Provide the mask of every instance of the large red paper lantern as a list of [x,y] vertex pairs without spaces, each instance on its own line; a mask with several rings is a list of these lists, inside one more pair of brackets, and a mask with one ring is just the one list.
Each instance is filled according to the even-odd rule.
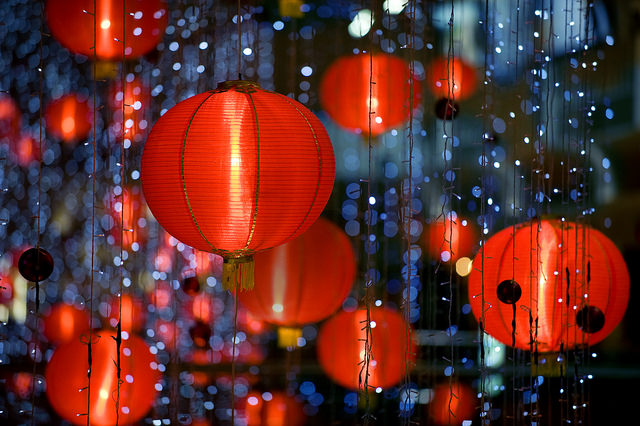
[[427,70],[428,89],[433,93],[436,98],[448,98],[450,94],[452,99],[456,101],[461,101],[468,98],[475,92],[477,84],[476,74],[474,68],[460,58],[455,57],[450,60],[446,58],[439,58],[432,61]]
[[[288,243],[256,255],[255,259],[256,287],[252,292],[239,293],[239,301],[257,318],[263,321],[286,327],[300,327],[305,324],[322,320],[338,309],[351,289],[355,276],[355,259],[349,239],[341,229],[326,219],[320,218],[303,235]],[[294,346],[295,342],[280,342],[286,346]],[[301,332],[293,335],[298,338]]]
[[479,240],[479,236],[473,223],[459,217],[454,220],[447,219],[434,221],[426,225],[424,234],[425,240],[425,250],[431,258],[445,262],[456,262],[461,256],[470,256],[474,247]]
[[[87,345],[77,339],[59,347],[55,350],[46,368],[45,375],[47,386],[46,393],[53,408],[61,417],[73,424],[80,425],[87,425],[87,416],[77,416],[87,412],[87,401],[90,409],[90,425],[114,425],[116,421],[116,401],[118,381],[116,360],[118,359],[114,332],[102,330],[95,333],[101,337],[92,346],[92,358],[90,396],[87,387],[89,383],[87,376],[88,366]],[[127,340],[122,340],[120,351],[121,381],[120,387],[119,422],[123,424],[132,424],[144,416],[154,402],[156,390],[155,385],[161,375],[154,368],[156,360],[143,340],[135,336],[129,336]]]
[[[359,389],[359,379],[365,346],[365,338],[366,310],[359,309],[352,312],[341,312],[324,323],[318,335],[317,348],[318,361],[326,374],[334,381],[342,386],[352,389]],[[372,356],[370,360],[368,385],[374,387],[389,387],[398,383],[403,377],[405,370],[406,329],[407,325],[402,316],[397,312],[384,308],[372,308],[370,312],[372,342]],[[413,340],[411,340],[409,350],[411,354],[415,353]],[[361,378],[363,384],[365,376],[363,370]]]
[[[409,66],[404,60],[388,54],[374,53],[371,59],[369,53],[339,58],[327,69],[322,79],[319,93],[321,105],[333,120],[346,129],[365,134],[369,134],[369,120],[371,125],[371,136],[377,136],[408,121],[411,116],[410,107],[418,108],[421,97],[421,85],[411,74]],[[370,85],[370,76],[375,84]],[[410,89],[412,80],[414,89]]]
[[[484,330],[503,343],[522,349],[543,352],[557,351],[599,342],[612,332],[624,315],[629,297],[629,275],[622,255],[613,243],[602,233],[588,226],[559,220],[540,220],[506,228],[488,239],[473,261],[473,269],[469,277],[469,299],[474,314],[478,321],[482,320],[482,306],[483,282],[485,307]],[[511,327],[515,311],[515,330]],[[480,260],[484,249],[484,261]]]
[[[145,54],[155,47],[161,39],[168,22],[167,3],[161,0],[125,0],[125,10],[123,15],[123,0],[96,0],[96,45],[95,54],[99,60],[113,60],[120,59],[123,53],[122,42],[123,38],[126,46],[124,50],[125,57],[133,59]],[[88,0],[46,0],[46,20],[52,34],[60,43],[73,52],[93,57],[94,25],[93,2]],[[123,37],[123,16],[126,33]]]
[[64,344],[75,340],[79,340],[81,335],[89,332],[89,314],[84,310],[78,309],[77,307],[63,303],[58,303],[52,307],[50,311],[44,316],[44,328],[43,332],[48,341],[57,345]]
[[67,142],[74,142],[86,138],[91,130],[92,126],[93,115],[87,100],[79,95],[73,94],[67,94],[58,99],[51,102],[47,107],[45,112],[46,126],[47,131],[57,138]]
[[455,382],[450,385],[449,383],[442,383],[436,386],[433,390],[433,398],[428,405],[429,415],[437,426],[462,425],[465,420],[473,421],[475,416],[475,408],[478,403],[476,393],[470,386],[463,383]]
[[259,393],[252,390],[239,404],[240,416],[247,426],[299,426],[305,423],[305,416],[300,403],[293,397],[280,392],[269,392]]
[[219,84],[217,89],[194,96],[177,104],[158,120],[147,140],[142,158],[141,173],[145,197],[151,211],[163,227],[177,239],[197,249],[221,255],[226,260],[223,269],[223,287],[230,289],[236,287],[249,288],[253,287],[253,254],[284,243],[302,234],[319,216],[332,190],[335,167],[332,145],[320,121],[301,104],[285,96],[262,89],[255,83],[244,81],[230,81]]

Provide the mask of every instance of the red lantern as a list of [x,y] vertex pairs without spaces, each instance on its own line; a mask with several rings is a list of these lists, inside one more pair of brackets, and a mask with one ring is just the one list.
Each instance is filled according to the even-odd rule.
[[[542,352],[559,351],[562,345],[566,349],[595,344],[611,333],[623,317],[629,298],[629,275],[622,255],[613,243],[600,232],[588,226],[559,220],[543,220],[530,222],[502,230],[489,239],[473,261],[473,270],[469,276],[469,299],[475,318],[482,321],[482,287],[484,279],[484,330],[503,343],[522,349]],[[484,266],[480,263],[484,249]],[[515,320],[515,331],[510,325]]]
[[[123,2],[111,0],[96,0],[96,46],[95,53],[100,60],[116,60],[122,57],[123,52],[122,45],[123,38],[126,46],[124,52],[126,58],[131,59],[141,56],[153,49],[163,37],[168,20],[166,0],[126,0],[124,5],[126,14],[122,12]],[[94,26],[93,3],[83,0],[47,0],[46,9],[46,21],[53,35],[60,43],[73,52],[93,57]],[[126,35],[123,37],[123,16]]]
[[21,125],[21,113],[18,106],[11,96],[4,94],[0,94],[0,138],[14,138],[19,134]]
[[[118,358],[114,332],[102,330],[97,333],[100,337],[92,346],[92,358],[90,396],[88,393],[88,370],[87,345],[78,340],[74,340],[57,348],[54,352],[46,368],[45,375],[47,386],[46,393],[53,408],[61,417],[73,424],[80,425],[87,425],[87,416],[77,416],[87,412],[87,401],[90,409],[90,425],[112,425],[116,423],[116,395],[118,382],[116,362]],[[154,369],[156,360],[143,340],[135,336],[130,336],[127,340],[122,341],[120,352],[121,379],[120,390],[119,421],[123,424],[133,424],[145,415],[155,400],[155,386],[160,377],[158,371]]]
[[[144,303],[138,298],[129,294],[125,294],[120,297],[113,297],[109,305],[108,318],[110,326],[116,328],[119,320],[121,318],[122,319],[121,330],[129,333],[141,331],[144,326],[146,318]],[[122,316],[120,317],[120,303],[122,304]]]
[[40,142],[30,135],[26,133],[22,133],[12,140],[10,144],[10,148],[13,161],[21,166],[26,167],[30,166],[33,161],[40,161]]
[[281,392],[269,392],[259,393],[252,390],[240,404],[239,410],[244,411],[244,423],[248,426],[298,426],[305,424],[305,416],[300,403],[296,399]]
[[461,383],[452,383],[451,386],[447,383],[443,383],[436,386],[433,391],[433,398],[428,406],[430,415],[435,424],[440,426],[453,425],[462,425],[464,420],[468,420],[473,421],[475,416],[475,407],[477,403],[476,393],[472,388],[465,384]]
[[[128,74],[126,77],[124,95],[122,89],[122,84],[121,80],[117,80],[112,84],[109,103],[113,113],[114,123],[112,127],[112,132],[119,138],[122,133],[122,123],[124,121],[125,131],[125,138],[132,142],[140,142],[142,141],[148,127],[148,123],[145,118],[145,112],[151,102],[151,96],[149,88],[141,82],[141,80],[133,74]],[[123,98],[124,97],[124,119],[122,106]]]
[[53,306],[50,312],[44,316],[44,334],[48,341],[54,344],[59,345],[78,340],[83,333],[88,333],[89,329],[89,314],[84,310],[79,309],[74,306],[61,303]]
[[303,233],[319,216],[332,190],[335,165],[331,143],[320,121],[302,105],[287,97],[263,89],[254,83],[243,81],[222,82],[216,90],[191,97],[172,108],[158,120],[147,140],[142,158],[141,175],[146,200],[155,217],[171,235],[194,248],[219,254],[224,258],[223,286],[228,289],[236,287],[253,288],[253,254],[284,243]]
[[459,217],[452,221],[448,219],[430,222],[425,228],[424,236],[425,238],[425,250],[431,258],[445,262],[456,262],[461,256],[470,256],[474,247],[477,243],[479,239],[474,224]]
[[167,321],[157,320],[154,328],[155,330],[155,335],[156,339],[164,344],[167,350],[171,350],[175,349],[177,337],[177,328],[175,323]]
[[[109,242],[119,248],[122,234],[122,249],[129,250],[133,248],[138,249],[141,243],[146,242],[147,233],[145,227],[141,227],[139,221],[144,215],[145,207],[141,188],[136,186],[125,188],[123,195],[117,195],[112,193],[108,202],[109,211],[113,220],[113,225],[110,231],[110,235]],[[121,224],[122,222],[123,231],[121,235]]]
[[73,142],[83,139],[87,137],[92,127],[93,114],[86,99],[74,94],[69,94],[51,102],[47,107],[45,113],[46,125],[47,131],[57,138],[61,139],[66,142]]
[[[342,386],[352,389],[358,389],[361,369],[360,363],[364,359],[366,310],[359,309],[353,312],[341,312],[325,322],[319,333],[317,342],[318,360],[322,368],[331,379]],[[372,342],[372,356],[370,360],[368,385],[374,387],[389,387],[394,385],[402,379],[405,369],[406,323],[399,313],[383,308],[374,308],[370,311]],[[415,353],[413,339],[410,343],[410,353]],[[363,370],[362,379],[363,384],[365,376]]]
[[436,98],[448,98],[451,93],[451,100],[460,101],[466,99],[472,95],[476,89],[477,83],[475,70],[463,60],[459,58],[452,58],[450,61],[446,58],[438,58],[433,61],[428,68],[427,77],[429,84],[429,88]]
[[[355,259],[349,239],[341,229],[326,219],[320,218],[303,235],[290,242],[255,256],[256,288],[252,291],[239,294],[239,301],[257,318],[263,321],[281,326],[298,328],[305,324],[322,320],[338,309],[351,289],[355,276]],[[293,340],[281,341],[281,346],[295,346],[297,337],[301,336],[301,330],[291,336]]]
[[[371,136],[377,136],[408,121],[411,117],[410,100],[414,109],[419,106],[421,97],[421,85],[411,74],[409,66],[403,59],[387,54],[375,53],[372,58],[367,54],[342,57],[335,61],[326,71],[321,82],[319,95],[322,106],[333,120],[346,129],[366,135],[369,131],[369,121],[371,121]],[[370,75],[375,84],[370,85]],[[413,91],[411,91],[411,81],[413,81]]]

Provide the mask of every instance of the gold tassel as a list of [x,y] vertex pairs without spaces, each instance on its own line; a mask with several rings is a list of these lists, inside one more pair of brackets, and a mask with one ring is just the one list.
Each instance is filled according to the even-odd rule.
[[237,288],[241,290],[252,290],[254,286],[254,262],[252,256],[245,256],[247,257],[232,258],[224,259],[223,268],[222,285],[225,290],[233,291]]
[[298,347],[298,338],[302,337],[302,329],[293,327],[278,327],[278,346],[282,348],[293,347]]

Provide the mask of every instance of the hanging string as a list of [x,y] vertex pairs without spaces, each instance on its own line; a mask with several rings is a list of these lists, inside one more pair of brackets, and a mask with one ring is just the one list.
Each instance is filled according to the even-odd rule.
[[238,287],[240,286],[235,286],[234,314],[234,324],[232,346],[232,361],[231,366],[232,370],[231,391],[231,424],[235,426],[235,392],[236,370],[236,343],[237,327],[238,305]]
[[238,42],[237,45],[237,61],[238,79],[242,81],[241,66],[241,60],[242,62],[241,55],[242,54],[241,45],[241,0],[237,0],[237,13],[236,17]]

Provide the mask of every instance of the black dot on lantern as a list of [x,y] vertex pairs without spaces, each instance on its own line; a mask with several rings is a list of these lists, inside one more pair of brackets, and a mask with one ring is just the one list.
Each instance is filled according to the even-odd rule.
[[603,312],[598,308],[594,306],[585,306],[576,313],[576,323],[580,329],[587,333],[595,333],[599,331],[604,327],[605,321],[605,316]]
[[183,291],[188,295],[193,296],[197,294],[200,290],[200,283],[197,277],[195,276],[190,276],[192,277],[187,277],[183,280],[182,287]]
[[212,333],[210,327],[205,323],[201,321],[196,321],[196,323],[189,329],[189,333],[193,341],[194,345],[198,347],[203,348],[207,347]]
[[497,290],[497,296],[499,300],[503,303],[508,304],[514,304],[521,298],[522,292],[520,285],[516,281],[512,280],[504,280],[498,285]]
[[18,261],[18,268],[20,273],[26,280],[34,282],[46,280],[50,276],[53,271],[54,263],[52,256],[45,250],[41,248],[31,248],[23,252]]
[[439,119],[444,120],[450,120],[454,118],[458,115],[459,109],[459,105],[452,101],[450,104],[447,98],[441,98],[436,102],[435,107],[435,114]]

